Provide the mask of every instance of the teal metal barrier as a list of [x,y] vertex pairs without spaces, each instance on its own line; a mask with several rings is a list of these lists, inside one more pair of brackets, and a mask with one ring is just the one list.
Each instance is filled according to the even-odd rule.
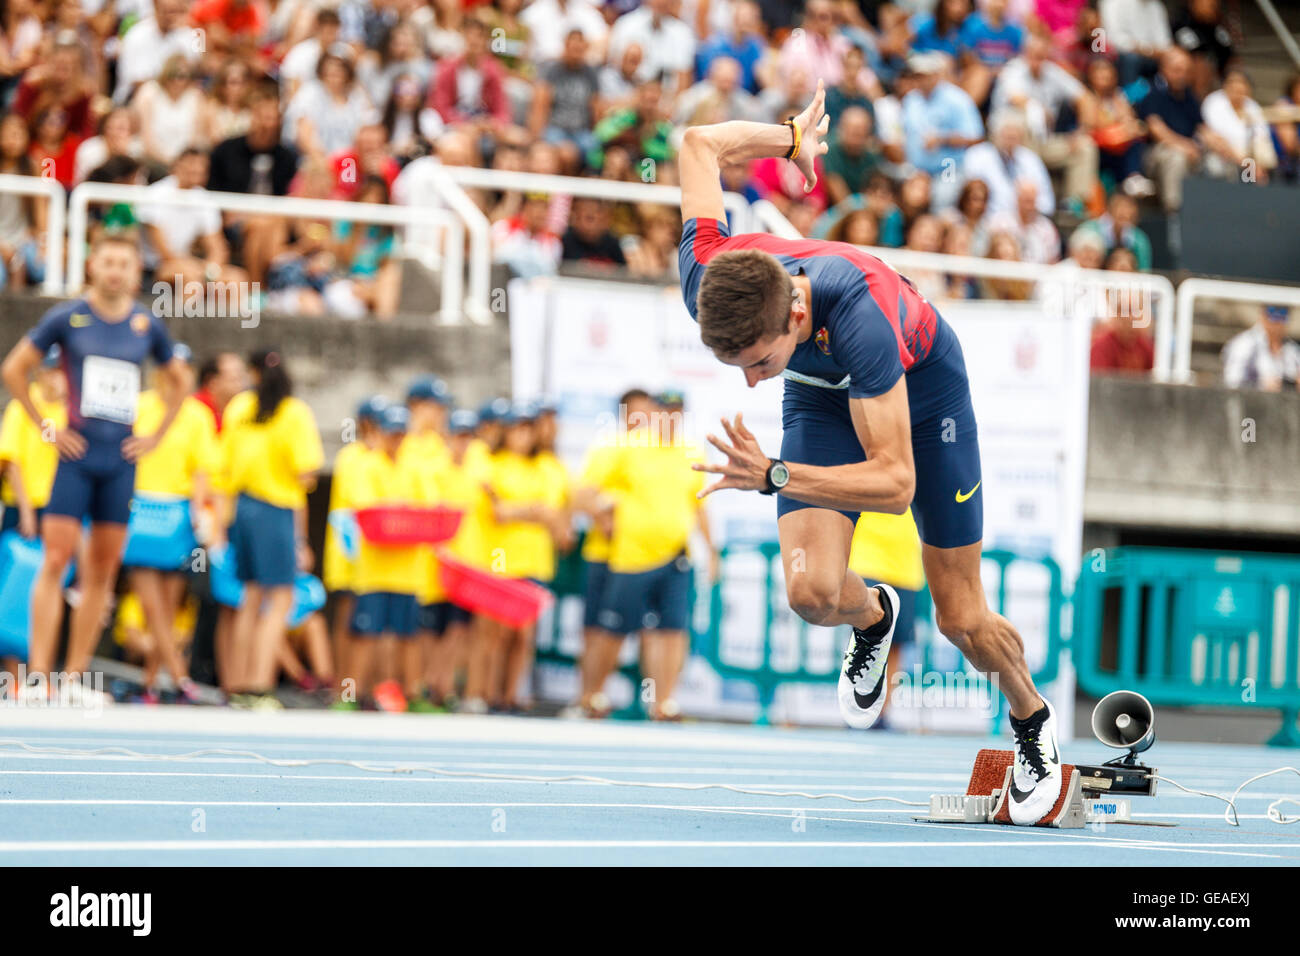
[[[840,653],[832,654],[829,669],[813,669],[808,666],[810,626],[800,620],[794,627],[796,667],[778,667],[773,660],[774,649],[773,632],[778,609],[785,601],[785,591],[779,575],[779,544],[771,542],[754,545],[727,547],[722,550],[722,576],[712,589],[708,630],[698,636],[696,649],[722,677],[748,681],[757,689],[760,705],[759,724],[769,724],[771,707],[780,686],[787,683],[830,683],[838,680]],[[763,585],[764,603],[760,645],[760,660],[757,666],[738,665],[722,654],[722,624],[726,615],[724,592],[729,560],[740,555],[757,555],[764,564]],[[1061,631],[1062,609],[1065,601],[1060,568],[1051,557],[1024,557],[1009,551],[993,550],[984,553],[983,557],[998,566],[998,582],[994,608],[1004,614],[1008,603],[1007,571],[1014,563],[1023,562],[1044,566],[1048,573],[1047,649],[1042,666],[1032,674],[1035,683],[1042,685],[1052,682],[1059,674],[1059,661],[1064,644]],[[929,636],[934,634],[930,610],[932,604],[927,587],[918,595],[916,619],[930,623]],[[1003,712],[1004,703],[999,696],[998,709],[992,724],[996,728]],[[930,672],[930,657],[922,657],[922,670]],[[924,654],[929,650],[930,641],[920,641]]]
[[1075,591],[1075,661],[1080,687],[1097,698],[1119,688],[1137,691],[1157,705],[1270,708],[1282,711],[1282,727],[1270,741],[1271,745],[1300,747],[1300,556],[1123,547],[1100,552],[1083,566]]

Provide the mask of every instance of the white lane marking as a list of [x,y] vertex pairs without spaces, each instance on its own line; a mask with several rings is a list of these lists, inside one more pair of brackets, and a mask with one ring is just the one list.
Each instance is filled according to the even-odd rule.
[[1272,844],[1235,844],[1213,843],[1155,847],[1130,845],[1096,840],[1084,842],[1047,839],[1030,844],[1012,840],[954,841],[775,841],[731,840],[703,841],[677,840],[315,840],[263,840],[53,841],[0,841],[0,853],[255,851],[377,849],[542,849],[656,849],[660,848],[693,849],[735,848],[740,849],[901,848],[981,849],[993,847],[1103,847],[1113,849],[1167,850],[1175,852],[1238,856],[1272,857],[1276,854],[1246,853],[1239,851],[1253,848],[1276,849]]

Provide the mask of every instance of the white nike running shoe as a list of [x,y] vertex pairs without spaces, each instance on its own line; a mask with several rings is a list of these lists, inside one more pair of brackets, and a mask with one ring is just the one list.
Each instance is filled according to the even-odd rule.
[[841,713],[846,723],[854,729],[868,729],[875,723],[883,709],[887,693],[887,662],[896,625],[900,602],[897,592],[887,584],[876,585],[884,612],[884,618],[867,631],[855,627],[846,650],[838,683],[838,700]]
[[1057,736],[1055,712],[1044,697],[1044,708],[1023,721],[1010,718],[1015,736],[1015,755],[1008,804],[1009,813],[1013,824],[1025,826],[1036,824],[1051,810],[1059,798],[1063,783],[1063,776]]

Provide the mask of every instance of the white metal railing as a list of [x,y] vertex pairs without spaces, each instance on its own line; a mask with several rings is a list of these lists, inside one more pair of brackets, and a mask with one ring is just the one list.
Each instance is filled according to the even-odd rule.
[[1300,287],[1271,285],[1202,278],[1187,278],[1179,284],[1176,296],[1176,334],[1174,354],[1174,370],[1180,381],[1190,381],[1190,372],[1193,330],[1193,311],[1196,298],[1207,297],[1232,301],[1295,307],[1300,307]]
[[48,295],[59,295],[63,291],[64,263],[64,239],[67,198],[65,189],[58,181],[51,178],[10,174],[0,174],[0,192],[29,196],[43,196],[48,200],[47,209],[44,292]]
[[121,202],[149,206],[163,205],[214,209],[225,212],[261,214],[292,218],[310,218],[408,227],[434,221],[447,229],[442,275],[440,320],[445,323],[458,322],[463,314],[464,228],[460,218],[445,210],[341,201],[219,192],[196,189],[161,192],[146,186],[102,183],[81,183],[72,191],[68,214],[69,245],[67,294],[75,295],[83,285],[89,223],[88,208],[91,203]]

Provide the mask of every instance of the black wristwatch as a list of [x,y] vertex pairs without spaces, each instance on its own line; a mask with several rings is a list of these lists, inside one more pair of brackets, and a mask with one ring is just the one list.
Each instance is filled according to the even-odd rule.
[[770,459],[770,464],[766,474],[766,488],[761,490],[761,494],[771,495],[783,490],[788,483],[790,478],[789,470],[785,463],[777,459]]

